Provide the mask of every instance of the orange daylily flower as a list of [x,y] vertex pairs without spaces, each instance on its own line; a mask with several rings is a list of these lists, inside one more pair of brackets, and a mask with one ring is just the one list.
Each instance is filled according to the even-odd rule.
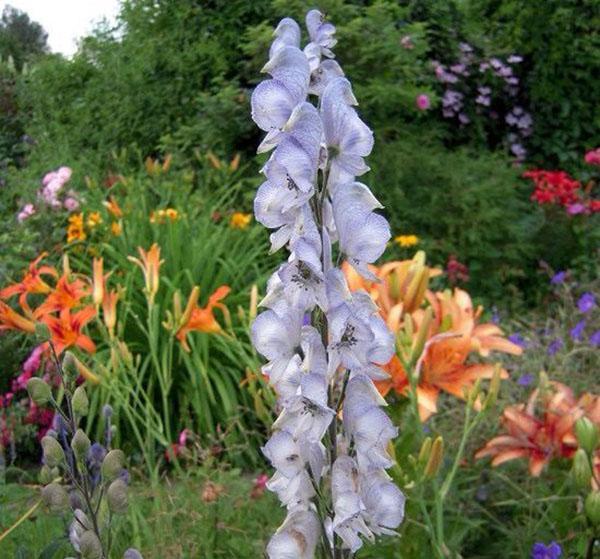
[[70,271],[65,269],[56,286],[43,303],[34,311],[33,316],[38,319],[47,314],[66,309],[72,309],[78,305],[82,299],[90,294],[90,286],[84,281],[80,279],[69,280]]
[[0,331],[5,330],[20,330],[29,333],[35,333],[35,323],[32,321],[24,317],[12,309],[9,305],[2,301],[0,301]]
[[108,200],[103,202],[103,204],[107,209],[112,216],[116,218],[120,218],[123,216],[123,212],[118,203],[113,196],[110,196]]
[[[518,355],[523,352],[520,347],[504,338],[501,329],[493,324],[477,324],[484,309],[474,310],[471,299],[465,291],[456,288],[454,292],[434,293],[427,289],[429,278],[439,275],[441,271],[425,266],[425,254],[420,252],[411,260],[391,262],[378,267],[370,266],[370,270],[379,278],[379,283],[367,281],[346,264],[342,267],[351,290],[364,289],[369,293],[390,329],[398,335],[407,325],[412,333],[412,349],[420,338],[426,342],[418,366],[419,378],[416,389],[421,420],[426,421],[437,409],[437,400],[440,392],[444,391],[462,399],[477,379],[492,379],[496,367],[491,364],[471,364],[466,362],[473,352],[486,358],[493,350]],[[405,396],[410,388],[406,373],[398,356],[394,356],[384,368],[391,377],[375,384],[385,397],[391,389]],[[426,300],[430,305],[433,318],[424,325],[426,311],[422,307]],[[508,378],[506,370],[500,370],[501,378]]]
[[252,219],[252,214],[240,212],[235,212],[231,215],[229,224],[231,228],[238,229],[244,229],[248,227]]
[[[492,457],[492,466],[497,466],[505,462],[518,458],[528,458],[530,474],[535,477],[539,476],[544,468],[553,458],[562,457],[571,458],[577,448],[577,442],[573,430],[575,422],[585,414],[583,407],[576,401],[570,388],[558,382],[551,382],[546,391],[534,390],[527,403],[509,406],[504,410],[501,421],[507,433],[493,438],[474,455],[478,459],[488,456]],[[541,416],[536,416],[536,406],[541,398]]]
[[70,308],[66,307],[61,310],[58,316],[50,315],[46,315],[42,317],[42,321],[47,325],[50,330],[55,350],[58,356],[66,349],[73,346],[76,346],[89,353],[94,353],[96,348],[93,341],[86,335],[82,333],[82,328],[96,315],[96,311],[94,307],[90,305],[74,313],[72,313]]
[[38,266],[39,262],[48,254],[44,252],[30,263],[28,270],[23,276],[21,282],[8,286],[0,290],[0,299],[7,299],[19,293],[19,303],[23,309],[29,311],[27,300],[27,294],[47,294],[51,292],[52,288],[44,281],[43,276],[59,277],[55,268],[51,266]]
[[138,249],[141,259],[130,256],[128,256],[128,260],[138,265],[141,269],[143,273],[145,282],[145,290],[151,303],[152,303],[159,288],[159,273],[160,267],[164,261],[160,259],[160,248],[158,244],[154,243],[147,252],[139,246]]
[[191,351],[187,342],[187,333],[194,331],[198,331],[208,333],[216,333],[223,330],[214,315],[213,310],[218,307],[227,317],[229,311],[225,305],[219,301],[226,297],[232,289],[228,286],[224,285],[216,289],[214,293],[209,297],[208,304],[204,308],[197,306],[198,289],[193,290],[181,320],[182,324],[176,334],[177,339],[181,342],[183,349],[187,352]]

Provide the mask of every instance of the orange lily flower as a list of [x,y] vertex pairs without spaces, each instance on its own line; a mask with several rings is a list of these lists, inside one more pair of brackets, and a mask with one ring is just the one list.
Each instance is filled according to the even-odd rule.
[[147,252],[139,246],[138,249],[141,259],[130,256],[128,256],[128,259],[138,265],[141,269],[144,275],[145,283],[145,290],[152,304],[159,287],[159,273],[160,267],[164,261],[160,259],[160,248],[158,244],[154,243]]
[[24,317],[12,309],[9,305],[2,301],[0,301],[0,331],[5,330],[20,330],[29,333],[35,333],[35,323],[32,321]]
[[24,274],[21,282],[6,287],[0,290],[0,299],[7,299],[17,294],[20,294],[19,301],[22,308],[28,310],[27,299],[27,294],[47,294],[51,292],[52,288],[43,280],[42,276],[46,276],[59,277],[55,268],[51,266],[42,266],[38,267],[39,262],[48,254],[44,252],[29,265],[28,271]]
[[213,313],[214,308],[219,308],[227,316],[229,312],[226,306],[219,302],[226,297],[232,289],[228,286],[223,285],[216,289],[214,293],[209,297],[208,304],[203,308],[197,305],[198,290],[195,288],[190,296],[184,313],[181,320],[182,324],[176,334],[177,339],[181,342],[183,349],[187,352],[191,351],[187,341],[187,333],[194,331],[198,331],[206,333],[217,333],[223,331],[220,325],[217,321]]
[[42,321],[47,325],[50,330],[55,350],[58,356],[66,349],[73,346],[76,346],[89,353],[94,353],[96,348],[93,341],[86,335],[82,333],[83,327],[96,315],[96,311],[94,307],[90,305],[74,313],[67,306],[60,311],[59,316],[49,315],[42,316]]
[[34,317],[38,319],[47,314],[65,309],[72,309],[78,305],[82,299],[90,294],[90,288],[88,284],[80,279],[76,279],[69,281],[70,270],[65,270],[53,290],[46,299],[33,313]]
[[544,468],[554,457],[572,457],[578,445],[573,430],[575,422],[586,413],[576,401],[570,388],[558,382],[551,382],[547,393],[543,394],[541,417],[536,416],[536,404],[543,392],[539,389],[534,390],[527,403],[508,406],[504,411],[501,420],[507,434],[495,437],[474,455],[477,459],[492,455],[492,466],[497,466],[505,462],[519,458],[528,458],[530,474],[535,477],[539,476]]
[[116,218],[120,218],[124,215],[118,203],[113,196],[110,196],[108,200],[103,202],[103,204],[107,209],[112,216]]

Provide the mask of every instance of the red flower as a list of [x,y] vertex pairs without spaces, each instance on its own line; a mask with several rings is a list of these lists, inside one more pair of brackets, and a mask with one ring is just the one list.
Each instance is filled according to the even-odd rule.
[[578,190],[581,188],[581,183],[575,180],[563,171],[549,171],[537,169],[524,172],[522,177],[531,179],[535,185],[535,189],[531,197],[531,199],[540,205],[547,204],[558,204],[564,207],[567,207],[580,201]]

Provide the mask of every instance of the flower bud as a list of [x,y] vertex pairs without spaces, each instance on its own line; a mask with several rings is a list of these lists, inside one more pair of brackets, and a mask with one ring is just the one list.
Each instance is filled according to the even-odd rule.
[[491,380],[488,393],[483,404],[483,409],[487,411],[495,405],[499,391],[500,387],[501,375],[501,370],[499,364],[495,364],[494,373]]
[[103,552],[102,545],[96,534],[93,531],[89,530],[84,532],[80,540],[80,551],[82,559],[101,559],[103,556]]
[[59,513],[69,509],[69,496],[65,488],[58,483],[53,482],[44,487],[41,493],[44,504],[54,513]]
[[429,333],[430,326],[433,316],[433,311],[431,307],[428,307],[425,311],[416,338],[411,354],[411,361],[414,365],[419,359],[424,349]]
[[86,457],[90,447],[91,443],[88,437],[85,432],[81,429],[77,429],[77,430],[71,442],[71,447],[75,455],[78,460],[82,460]]
[[418,457],[417,461],[420,466],[424,467],[428,461],[431,453],[432,441],[431,437],[427,437],[424,441],[421,447]]
[[50,483],[60,475],[58,468],[51,468],[45,464],[44,464],[40,470],[38,478],[42,485],[46,485]]
[[125,459],[124,453],[120,449],[110,450],[102,462],[101,471],[102,475],[105,481],[112,481],[118,477],[124,467]]
[[598,444],[599,436],[598,429],[591,420],[586,417],[581,417],[575,424],[576,437],[581,448],[585,450],[589,455],[593,454]]
[[585,500],[584,507],[585,512],[590,522],[594,526],[600,526],[600,491],[593,491],[588,494]]
[[121,479],[117,479],[112,482],[107,491],[107,501],[109,509],[113,514],[123,514],[127,512],[128,505],[127,484]]
[[43,379],[36,377],[32,377],[27,383],[27,390],[32,401],[38,406],[42,406],[48,403],[52,397],[52,393],[48,384]]
[[89,401],[84,387],[79,385],[74,392],[72,399],[72,405],[74,413],[78,416],[82,417],[87,415],[89,407]]
[[37,322],[35,325],[35,334],[37,338],[38,338],[40,342],[46,342],[51,340],[51,333],[48,325],[42,322]]
[[588,487],[592,476],[591,468],[589,462],[588,456],[584,449],[580,448],[576,452],[573,459],[572,471],[571,472],[576,485],[580,489],[584,489]]
[[64,463],[65,459],[64,451],[59,442],[53,437],[47,435],[43,437],[41,442],[43,450],[44,463],[50,468],[56,467]]
[[73,382],[78,378],[79,374],[77,367],[77,361],[74,355],[70,351],[66,351],[62,361],[62,367],[65,378],[68,382]]
[[143,558],[139,551],[135,550],[137,549],[129,548],[125,553],[123,557],[123,559],[143,559]]
[[431,449],[430,455],[424,470],[424,476],[430,479],[435,477],[438,472],[443,459],[444,445],[442,437],[438,436],[433,443]]

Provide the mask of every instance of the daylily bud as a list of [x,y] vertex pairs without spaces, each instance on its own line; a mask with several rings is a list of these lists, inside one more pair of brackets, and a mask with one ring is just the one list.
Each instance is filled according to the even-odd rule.
[[36,377],[32,377],[27,383],[27,390],[31,399],[36,405],[40,406],[44,405],[50,401],[52,397],[52,393],[50,388],[48,384],[40,378]]
[[43,450],[44,462],[48,467],[53,468],[62,464],[65,460],[64,450],[56,439],[47,435],[43,437],[41,442]]
[[585,450],[589,455],[593,454],[598,444],[599,436],[598,429],[591,420],[586,417],[581,417],[575,424],[576,437],[581,448]]
[[67,491],[62,485],[53,482],[43,488],[41,493],[44,504],[54,513],[59,513],[69,509],[69,497]]
[[124,514],[127,510],[128,506],[127,485],[122,479],[117,479],[112,482],[107,491],[107,501],[109,509],[113,514]]
[[80,540],[80,551],[82,559],[101,559],[103,556],[103,552],[102,545],[96,534],[93,531],[89,530],[84,532]]
[[467,402],[470,407],[474,406],[478,398],[480,392],[481,384],[481,380],[479,377],[467,393]]
[[420,450],[418,457],[417,462],[423,468],[427,463],[430,457],[433,442],[431,437],[427,437],[423,443]]
[[59,470],[56,468],[50,468],[48,465],[44,464],[40,470],[38,478],[42,485],[46,485],[50,483],[56,479],[59,475]]
[[571,472],[576,485],[579,489],[584,489],[588,487],[592,476],[592,473],[587,453],[581,448],[576,451],[573,460],[572,468]]
[[83,460],[87,454],[91,445],[91,443],[88,437],[82,429],[78,429],[75,434],[71,442],[71,447],[74,453],[78,460]]
[[93,258],[93,280],[92,299],[94,304],[97,307],[102,304],[104,296],[104,285],[103,262],[103,258]]
[[426,343],[433,315],[433,309],[430,307],[425,310],[416,338],[411,354],[411,362],[416,364],[421,355]]
[[256,284],[253,284],[250,293],[249,317],[251,321],[255,319],[257,314],[258,298],[258,288]]
[[35,323],[35,334],[40,342],[46,342],[51,340],[51,333],[49,328],[46,323],[40,322]]
[[585,500],[584,507],[585,512],[590,522],[594,526],[600,525],[600,491],[593,491],[588,494]]
[[88,415],[89,406],[89,402],[85,388],[83,386],[79,386],[75,391],[72,398],[72,402],[73,410],[75,414],[81,417]]
[[110,450],[102,462],[101,471],[103,478],[107,481],[111,481],[117,478],[123,469],[125,462],[125,455],[120,449]]
[[444,445],[442,437],[438,436],[433,443],[427,464],[424,470],[424,476],[427,478],[433,478],[438,472],[443,459]]
[[489,410],[495,405],[500,388],[501,376],[500,366],[496,364],[493,376],[490,383],[489,390],[484,402],[483,407],[484,410]]

